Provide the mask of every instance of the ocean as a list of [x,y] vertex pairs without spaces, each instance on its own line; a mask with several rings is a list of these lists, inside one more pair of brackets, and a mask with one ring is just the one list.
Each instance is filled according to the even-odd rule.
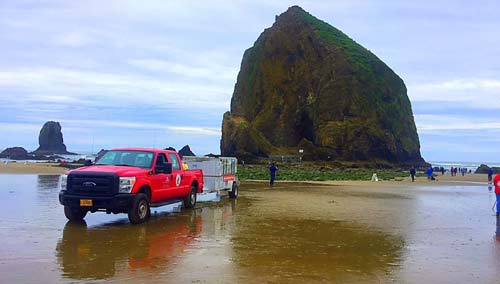
[[451,167],[464,168],[472,170],[472,172],[476,172],[475,171],[481,164],[485,164],[490,167],[500,167],[500,162],[468,162],[438,161],[429,161],[429,162],[432,166],[433,167],[442,167],[446,170],[450,170]]
[[[96,156],[95,154],[84,154],[70,155],[66,155],[56,154],[59,156],[63,157],[66,161],[70,162],[75,161],[81,159],[87,159],[94,160]],[[3,158],[0,158],[0,162],[9,162],[14,161],[18,162],[37,163],[49,162],[49,160],[15,160]]]

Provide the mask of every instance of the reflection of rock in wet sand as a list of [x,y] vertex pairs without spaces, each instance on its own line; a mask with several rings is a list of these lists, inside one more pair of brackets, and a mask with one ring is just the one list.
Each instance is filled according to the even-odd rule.
[[269,280],[284,283],[295,283],[299,282],[308,283],[327,281],[328,283],[345,281],[354,275],[358,278],[374,279],[374,275],[385,274],[389,269],[391,264],[399,262],[404,245],[404,241],[400,238],[377,231],[373,231],[369,228],[356,226],[341,222],[330,222],[314,220],[286,218],[280,219],[251,219],[239,217],[238,234],[233,238],[235,258],[243,275],[248,274],[257,279],[261,276],[263,281]]
[[[60,175],[37,175],[37,181],[36,185],[37,189],[37,198],[40,203],[47,203],[51,204],[56,207],[60,207],[58,201],[54,202],[54,194],[58,194],[59,190],[60,190],[59,185]],[[51,218],[48,215],[47,218]]]
[[[240,204],[246,202],[250,204],[238,208],[236,228],[233,237],[235,260],[241,277],[263,282],[280,283],[329,283],[362,282],[371,283],[379,279],[387,279],[395,265],[401,265],[405,244],[405,238],[391,227],[396,223],[405,223],[408,216],[405,212],[398,213],[401,206],[392,206],[393,203],[410,202],[410,198],[404,195],[386,191],[371,192],[335,190],[329,187],[283,184],[282,188],[270,190],[257,184],[249,184],[245,193],[249,198],[239,200]],[[384,221],[376,218],[384,215],[392,216]]]
[[58,188],[59,183],[60,175],[38,175],[37,178],[37,188],[40,190],[59,190],[59,186]]

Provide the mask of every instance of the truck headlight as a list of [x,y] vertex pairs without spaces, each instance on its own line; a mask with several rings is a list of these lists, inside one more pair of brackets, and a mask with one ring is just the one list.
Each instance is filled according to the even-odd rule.
[[61,191],[65,191],[67,188],[67,176],[68,175],[64,174],[60,176],[60,187]]
[[130,193],[136,181],[136,178],[134,177],[120,177],[119,180],[120,184],[119,185],[119,193]]

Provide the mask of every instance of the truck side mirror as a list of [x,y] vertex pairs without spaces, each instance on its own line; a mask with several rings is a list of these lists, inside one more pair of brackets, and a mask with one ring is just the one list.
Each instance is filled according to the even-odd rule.
[[172,172],[172,163],[163,163],[163,165],[157,165],[155,168],[155,173],[158,174],[162,173],[167,174],[171,174]]
[[165,174],[171,174],[172,172],[172,163],[167,163],[163,164],[165,165]]

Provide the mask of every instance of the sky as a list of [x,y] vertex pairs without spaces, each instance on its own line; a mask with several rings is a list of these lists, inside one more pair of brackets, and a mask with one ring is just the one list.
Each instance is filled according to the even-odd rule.
[[251,47],[262,31],[273,24],[275,17],[293,5],[299,5],[308,12],[338,28],[379,57],[403,79],[408,89],[420,140],[422,156],[428,161],[500,161],[500,25],[500,1],[447,1],[443,0],[421,1],[380,0],[296,1],[167,1],[98,0],[76,1],[56,0],[52,1],[0,0],[0,149],[19,145],[33,151],[38,145],[38,134],[45,121],[53,120],[61,122],[65,143],[71,152],[88,152],[117,147],[133,146],[162,148],[172,146],[178,149],[188,143],[196,154],[219,153],[222,116],[228,110],[244,50]]

